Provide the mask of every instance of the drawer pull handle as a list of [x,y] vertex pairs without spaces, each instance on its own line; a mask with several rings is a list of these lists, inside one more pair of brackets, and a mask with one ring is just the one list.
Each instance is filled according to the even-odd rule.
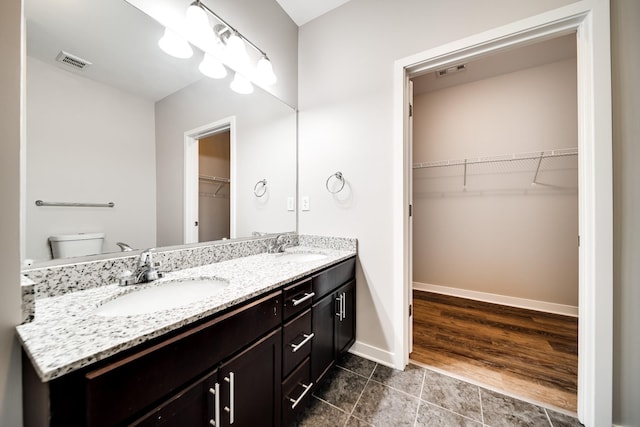
[[310,333],[312,334],[304,334],[302,335],[306,338],[303,341],[296,345],[291,343],[292,351],[294,353],[296,352],[314,337],[314,333]]
[[295,408],[309,391],[311,388],[313,384],[313,382],[312,382],[307,385],[303,384],[301,384],[304,389],[305,389],[302,393],[297,399],[289,398],[289,399],[292,404],[291,409],[295,409]]
[[220,387],[219,383],[215,383],[215,388],[209,388],[209,392],[214,396],[214,419],[209,419],[209,424],[213,426],[220,426],[220,400],[219,395]]
[[315,292],[310,292],[312,293],[305,293],[303,297],[297,300],[296,299],[292,299],[292,302],[293,306],[296,306],[300,304],[305,301],[306,301],[314,296],[315,296]]

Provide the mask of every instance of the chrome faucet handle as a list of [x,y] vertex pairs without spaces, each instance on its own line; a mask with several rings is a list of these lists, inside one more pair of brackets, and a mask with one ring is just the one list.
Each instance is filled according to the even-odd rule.
[[130,270],[124,270],[118,277],[118,282],[119,286],[126,286],[130,285],[135,284],[135,278]]

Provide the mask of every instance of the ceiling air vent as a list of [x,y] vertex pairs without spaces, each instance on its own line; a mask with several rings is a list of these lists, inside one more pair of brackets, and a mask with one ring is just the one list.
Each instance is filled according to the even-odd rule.
[[449,76],[450,75],[461,72],[466,70],[466,64],[463,64],[459,65],[436,71],[436,76],[439,77]]
[[93,64],[88,61],[71,54],[64,51],[60,51],[56,58],[56,60],[67,65],[79,70],[82,70]]

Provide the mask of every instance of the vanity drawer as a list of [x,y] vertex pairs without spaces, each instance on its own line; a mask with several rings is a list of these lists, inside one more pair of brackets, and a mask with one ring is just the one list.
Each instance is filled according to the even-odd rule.
[[285,320],[311,306],[311,303],[314,296],[312,289],[312,278],[297,283],[284,289],[284,307],[283,311]]
[[309,309],[299,316],[284,325],[283,342],[283,371],[283,377],[285,377],[306,357],[310,354],[311,346],[313,339],[311,316],[311,310]]
[[312,289],[314,293],[313,301],[317,301],[334,290],[341,285],[355,277],[355,256],[323,271],[312,278]]
[[86,388],[87,424],[93,426],[109,426],[118,424],[177,390],[190,380],[210,369],[225,358],[254,341],[259,337],[281,324],[281,292],[275,292],[172,337],[143,350],[131,354],[85,374]]
[[298,413],[304,409],[311,396],[313,385],[310,379],[310,359],[308,358],[282,383],[282,393],[283,399],[282,403],[283,427],[288,427],[294,425]]

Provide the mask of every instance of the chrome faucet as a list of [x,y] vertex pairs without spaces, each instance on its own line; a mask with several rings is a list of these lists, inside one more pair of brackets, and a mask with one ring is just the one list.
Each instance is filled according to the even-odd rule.
[[158,262],[154,263],[152,257],[152,248],[143,251],[140,255],[138,265],[138,269],[135,276],[135,283],[144,283],[153,281],[163,277],[164,274],[156,269],[156,267],[160,267],[161,264]]
[[133,248],[132,248],[127,244],[123,242],[117,242],[116,245],[118,245],[120,248],[122,252],[131,251],[133,251]]
[[269,244],[268,248],[268,252],[271,253],[277,253],[284,252],[284,251],[289,245],[289,243],[285,241],[280,242],[282,241],[280,240],[286,237],[286,235],[284,234],[281,234],[277,235],[274,242]]
[[138,262],[138,266],[134,274],[127,270],[120,274],[118,278],[118,283],[120,286],[124,286],[150,282],[163,277],[164,273],[156,269],[162,265],[158,262],[153,263],[151,248],[143,251],[140,255]]

